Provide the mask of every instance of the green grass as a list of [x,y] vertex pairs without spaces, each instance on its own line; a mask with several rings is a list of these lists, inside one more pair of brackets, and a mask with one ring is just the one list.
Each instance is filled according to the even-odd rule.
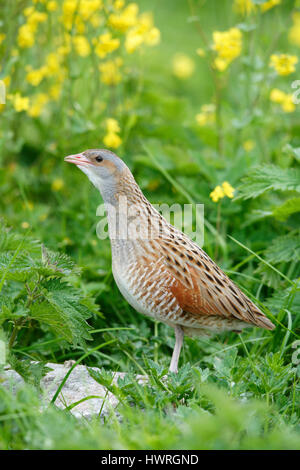
[[[138,1],[141,11],[152,10],[161,35],[161,43],[153,48],[144,48],[131,55],[122,52],[125,64],[122,83],[113,89],[100,85],[100,92],[93,98],[97,79],[92,58],[78,58],[73,50],[60,101],[50,102],[44,114],[33,119],[24,112],[16,113],[9,102],[1,113],[0,152],[0,340],[6,343],[8,363],[23,376],[27,384],[15,394],[0,387],[0,449],[300,449],[299,402],[300,269],[299,212],[299,104],[293,113],[286,113],[268,99],[272,88],[279,88],[290,94],[292,81],[297,79],[297,73],[284,77],[276,76],[268,66],[271,53],[282,52],[297,55],[300,48],[289,42],[287,32],[292,24],[293,2],[287,1],[265,13],[244,18],[233,13],[231,1]],[[82,173],[63,162],[63,156],[88,148],[103,147],[106,117],[118,118],[123,142],[117,152],[125,160],[148,199],[153,203],[205,203],[205,250],[277,326],[273,332],[249,328],[241,334],[229,333],[209,338],[185,339],[178,375],[166,376],[174,342],[174,332],[164,324],[155,323],[134,311],[122,297],[113,280],[109,240],[97,240],[95,229],[98,222],[95,211],[102,198]],[[119,397],[120,403],[108,416],[88,422],[74,419],[69,410],[57,410],[54,402],[40,412],[39,384],[47,362],[63,363],[67,358],[100,369],[93,377]],[[25,65],[41,66],[45,54],[54,48],[54,33],[47,23],[47,40],[31,49],[21,50],[18,59],[12,52],[16,47],[17,28],[25,21],[22,13],[24,2],[5,2],[7,43],[2,43],[0,77],[11,76],[10,92],[31,96],[37,91],[24,80]],[[243,34],[243,51],[224,73],[216,75],[222,94],[218,97],[207,59],[196,56],[195,49],[203,46],[202,31],[210,45],[213,31],[228,29],[239,24]],[[172,58],[177,51],[189,55],[195,62],[194,75],[181,81],[172,74]],[[217,102],[221,116],[216,124],[200,127],[194,120],[202,105]],[[234,199],[225,198],[215,204],[209,196],[212,190],[226,180],[236,189]],[[135,374],[148,374],[149,382],[143,386],[136,383]],[[126,379],[111,383],[114,371],[127,372]],[[256,145],[247,152],[242,145],[250,139]],[[52,182],[61,178],[65,185],[57,191]],[[36,90],[46,92],[48,85],[43,83]]]

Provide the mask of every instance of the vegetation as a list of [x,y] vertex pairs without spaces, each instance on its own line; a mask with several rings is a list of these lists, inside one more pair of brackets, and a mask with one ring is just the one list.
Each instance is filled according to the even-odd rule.
[[[26,385],[15,394],[0,385],[0,449],[164,449],[299,449],[299,353],[300,301],[299,266],[300,156],[298,86],[300,34],[300,2],[292,0],[190,0],[140,1],[106,0],[0,0],[0,95],[6,87],[6,104],[0,104],[0,214],[0,345],[5,344],[6,362],[0,358],[0,382],[7,363],[25,378]],[[229,333],[210,338],[186,339],[178,375],[167,374],[175,334],[166,325],[155,323],[134,311],[122,297],[113,281],[109,240],[96,239],[96,209],[102,199],[81,172],[63,162],[63,156],[90,148],[109,147],[126,161],[148,199],[154,204],[197,203],[205,204],[205,250],[260,307],[277,327],[273,332],[252,328],[240,334]],[[50,362],[62,363],[69,358],[100,369],[93,377],[120,398],[120,405],[99,425],[99,418],[89,422],[74,419],[69,410],[58,410],[53,403],[42,412],[38,385]],[[128,372],[116,385],[111,381],[115,371]],[[136,373],[150,376],[148,384],[137,384]],[[195,221],[189,220],[185,231],[191,234]]]

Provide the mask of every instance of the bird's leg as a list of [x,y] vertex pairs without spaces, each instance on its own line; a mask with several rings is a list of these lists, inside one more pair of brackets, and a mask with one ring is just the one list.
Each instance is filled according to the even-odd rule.
[[175,337],[176,339],[171,361],[169,369],[170,372],[178,373],[178,364],[180,353],[182,347],[184,335],[183,329],[178,325],[176,325],[175,328]]

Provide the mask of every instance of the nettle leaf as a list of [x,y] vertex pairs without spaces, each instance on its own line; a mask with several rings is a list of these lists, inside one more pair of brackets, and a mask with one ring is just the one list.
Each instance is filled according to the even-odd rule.
[[300,192],[300,170],[292,168],[282,168],[272,165],[264,165],[253,169],[242,181],[242,183],[238,189],[239,193],[236,199],[242,198],[243,199],[255,198],[266,192],[271,190],[288,191],[295,191]]
[[0,219],[0,253],[4,251],[15,251],[22,241],[22,249],[28,251],[32,253],[38,253],[40,249],[40,243],[37,241],[20,235],[14,232],[10,229],[6,227],[4,223]]
[[280,221],[284,221],[291,215],[295,213],[300,211],[300,197],[293,197],[295,198],[291,198],[284,202],[281,206],[277,207],[273,210],[273,216]]
[[40,381],[48,372],[52,370],[48,367],[42,362],[34,362],[29,359],[23,360],[19,360],[11,353],[9,357],[9,362],[11,366],[26,382],[31,384],[37,387],[40,385]]
[[299,287],[295,289],[294,287],[290,287],[282,290],[275,291],[273,295],[265,301],[265,305],[274,313],[278,313],[282,308],[286,308],[294,313],[298,313],[300,310],[300,284]]
[[54,273],[58,274],[59,273],[63,275],[80,274],[81,270],[70,257],[65,254],[51,251],[42,246],[42,263],[46,271],[51,273],[50,275]]
[[286,144],[282,150],[287,153],[292,155],[296,160],[300,162],[300,147],[293,147],[289,144]]
[[9,297],[2,294],[0,297],[0,325],[2,325],[7,319],[11,319],[13,316],[13,303]]
[[291,234],[279,237],[272,241],[271,245],[269,247],[265,252],[267,260],[271,263],[289,262],[290,261],[300,259],[300,233],[295,234]]
[[276,288],[279,287],[280,283],[282,279],[280,275],[275,271],[267,265],[264,263],[260,263],[258,267],[255,271],[255,273],[259,275],[262,283],[270,287]]
[[91,339],[89,332],[90,328],[86,320],[91,317],[92,313],[85,304],[86,299],[81,295],[80,291],[74,288],[68,284],[57,279],[52,279],[42,283],[43,293],[43,301],[34,303],[30,310],[30,316],[40,322],[46,324],[59,336],[63,337],[69,342],[75,345],[79,344],[84,345],[85,340]]
[[14,303],[9,297],[5,295],[1,295],[0,300],[0,325],[2,325],[5,321],[10,320],[16,321],[22,317],[24,317],[28,316],[29,311],[25,306],[23,301],[19,302],[16,306]]
[[5,279],[15,281],[24,282],[33,277],[37,273],[37,269],[34,264],[34,260],[30,257],[28,253],[22,251],[15,257],[15,252],[0,253],[0,278],[5,275]]
[[91,312],[103,318],[103,314],[100,312],[99,307],[99,306],[92,297],[84,297],[83,299],[82,297],[81,304],[84,306]]

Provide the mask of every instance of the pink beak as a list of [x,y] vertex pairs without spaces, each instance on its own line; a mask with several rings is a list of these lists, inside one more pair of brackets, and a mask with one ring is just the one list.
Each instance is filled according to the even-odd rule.
[[79,165],[91,164],[93,163],[88,160],[87,160],[83,153],[78,153],[80,154],[70,155],[65,157],[64,159],[66,162],[73,163],[78,166]]

